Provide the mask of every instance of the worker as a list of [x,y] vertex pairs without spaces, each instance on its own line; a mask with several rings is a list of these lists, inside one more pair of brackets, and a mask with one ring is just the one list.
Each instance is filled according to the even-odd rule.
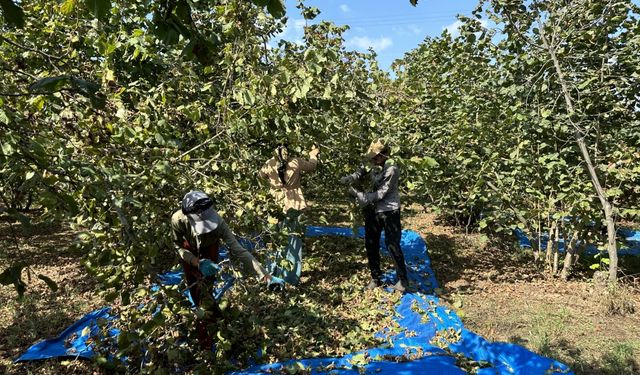
[[190,191],[183,198],[181,208],[172,215],[171,222],[172,238],[179,256],[184,272],[190,295],[195,305],[204,309],[205,315],[203,319],[199,319],[197,326],[198,340],[203,348],[210,349],[213,342],[213,337],[216,322],[221,318],[221,311],[213,296],[213,281],[221,268],[218,264],[219,258],[219,248],[221,240],[227,245],[231,259],[240,262],[243,275],[253,275],[265,283],[270,290],[281,290],[285,282],[280,278],[270,275],[251,253],[240,245],[226,222],[215,210],[213,201],[208,195],[201,191]]
[[[345,176],[340,179],[341,184],[349,185],[349,191],[363,211],[365,222],[365,245],[371,279],[365,288],[372,289],[382,285],[380,262],[380,244],[381,234],[384,229],[385,243],[394,263],[398,282],[391,288],[404,293],[408,286],[408,280],[406,266],[403,253],[400,246],[401,232],[399,182],[400,170],[398,166],[387,162],[389,158],[389,148],[381,139],[372,142],[364,158],[371,164],[370,169],[362,166],[352,174]],[[366,192],[356,189],[352,184],[368,180],[371,184],[371,190]]]
[[279,144],[274,151],[274,156],[267,161],[260,172],[260,176],[268,180],[271,192],[278,203],[282,205],[284,217],[279,224],[279,229],[287,233],[287,244],[275,258],[286,260],[287,267],[281,267],[277,261],[267,267],[276,275],[281,275],[286,282],[292,285],[298,285],[300,280],[302,268],[302,236],[304,236],[305,229],[301,222],[300,218],[307,205],[301,189],[301,180],[303,174],[314,171],[317,167],[319,150],[315,145],[309,152],[309,160],[297,157],[292,157],[286,144]]

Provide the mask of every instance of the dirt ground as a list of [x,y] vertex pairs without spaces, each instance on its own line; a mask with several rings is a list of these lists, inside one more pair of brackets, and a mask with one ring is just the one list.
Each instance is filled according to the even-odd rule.
[[[14,365],[13,361],[30,346],[44,338],[55,337],[65,328],[88,312],[104,305],[94,292],[96,283],[80,263],[81,255],[70,248],[73,237],[72,233],[57,225],[38,225],[26,230],[16,223],[11,225],[0,217],[0,270],[4,270],[8,264],[21,261],[29,265],[28,270],[23,270],[23,279],[27,280],[27,290],[22,300],[18,300],[14,286],[0,286],[0,373],[5,374],[11,373],[22,374],[36,373],[41,374],[75,373],[82,374],[91,373],[98,368],[89,361],[48,361]],[[45,275],[54,281],[59,289],[55,292],[51,291],[44,281],[38,279],[37,274]]]
[[[452,306],[462,318],[466,328],[492,341],[511,342],[524,346],[533,351],[566,363],[578,374],[640,374],[640,290],[636,279],[628,277],[624,286],[617,290],[609,292],[606,287],[598,286],[590,279],[590,272],[578,272],[568,281],[546,277],[542,271],[534,267],[532,254],[520,250],[514,245],[493,243],[480,234],[465,234],[455,228],[438,224],[435,215],[418,212],[405,215],[404,227],[420,232],[427,242],[432,263],[441,288],[441,298]],[[611,314],[612,306],[636,307],[634,313]]]
[[[492,241],[479,234],[466,234],[455,228],[438,223],[436,216],[416,208],[404,210],[403,226],[422,234],[428,244],[433,266],[440,284],[439,295],[459,313],[467,328],[490,340],[518,343],[538,353],[566,362],[578,374],[640,374],[640,289],[629,284],[612,294],[592,282],[587,272],[579,273],[568,282],[545,277],[543,272],[533,266],[531,255],[508,243]],[[86,361],[50,361],[15,365],[11,362],[32,344],[44,338],[56,336],[67,326],[86,313],[104,305],[94,292],[96,283],[80,264],[81,254],[69,249],[74,235],[60,226],[48,225],[25,230],[0,218],[0,270],[4,269],[12,258],[23,260],[30,265],[31,277],[24,299],[18,302],[13,286],[0,286],[0,373],[28,374],[83,373],[101,373],[96,366]],[[635,308],[635,312],[615,315],[610,314],[612,301],[617,305],[621,301]],[[60,289],[53,293],[35,274],[43,274],[54,280]]]

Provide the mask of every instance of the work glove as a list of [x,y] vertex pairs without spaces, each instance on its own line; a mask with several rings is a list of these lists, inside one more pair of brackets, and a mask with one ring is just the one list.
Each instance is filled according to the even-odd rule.
[[199,263],[199,269],[202,274],[206,277],[209,277],[214,276],[220,271],[221,267],[209,259],[201,259]]
[[368,205],[368,202],[364,193],[355,189],[356,188],[350,187],[349,190],[350,195],[351,195],[356,198],[356,203],[357,201],[358,206],[362,208]]
[[270,291],[282,291],[284,288],[284,280],[280,278],[275,276],[271,276],[270,280],[267,282],[267,286]]

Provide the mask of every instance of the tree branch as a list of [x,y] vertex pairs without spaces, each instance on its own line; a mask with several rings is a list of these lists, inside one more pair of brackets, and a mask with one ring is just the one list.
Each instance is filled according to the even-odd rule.
[[23,75],[27,76],[32,79],[37,79],[38,77],[29,73],[19,70],[12,69],[3,67],[0,67],[0,70],[6,71]]
[[0,39],[14,46],[22,49],[28,51],[36,53],[46,57],[50,59],[53,59],[59,61],[63,59],[63,57],[62,57],[51,55],[45,52],[30,48],[26,46],[17,43],[3,36],[0,36]]
[[34,92],[12,93],[8,93],[0,92],[0,96],[11,97],[33,96],[42,95],[48,95],[58,93],[65,91],[71,91],[73,90],[67,88],[63,88],[58,90],[49,92]]

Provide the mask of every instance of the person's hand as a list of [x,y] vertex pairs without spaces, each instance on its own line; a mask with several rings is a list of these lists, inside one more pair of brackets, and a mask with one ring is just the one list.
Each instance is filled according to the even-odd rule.
[[317,146],[313,146],[313,147],[309,152],[310,159],[311,158],[317,158],[317,157],[320,152],[319,148]]
[[267,286],[270,291],[282,291],[284,288],[284,280],[280,278],[275,276],[271,276],[267,283]]
[[352,177],[349,175],[340,178],[339,182],[344,185],[348,185],[352,183]]
[[199,261],[199,269],[202,274],[206,277],[208,277],[215,276],[220,270],[220,266],[216,264],[212,261],[209,259],[203,259]]
[[367,202],[365,194],[363,192],[359,191],[352,187],[350,187],[349,190],[350,195],[351,195],[356,198],[357,203],[360,208],[364,207],[368,205],[369,203]]

